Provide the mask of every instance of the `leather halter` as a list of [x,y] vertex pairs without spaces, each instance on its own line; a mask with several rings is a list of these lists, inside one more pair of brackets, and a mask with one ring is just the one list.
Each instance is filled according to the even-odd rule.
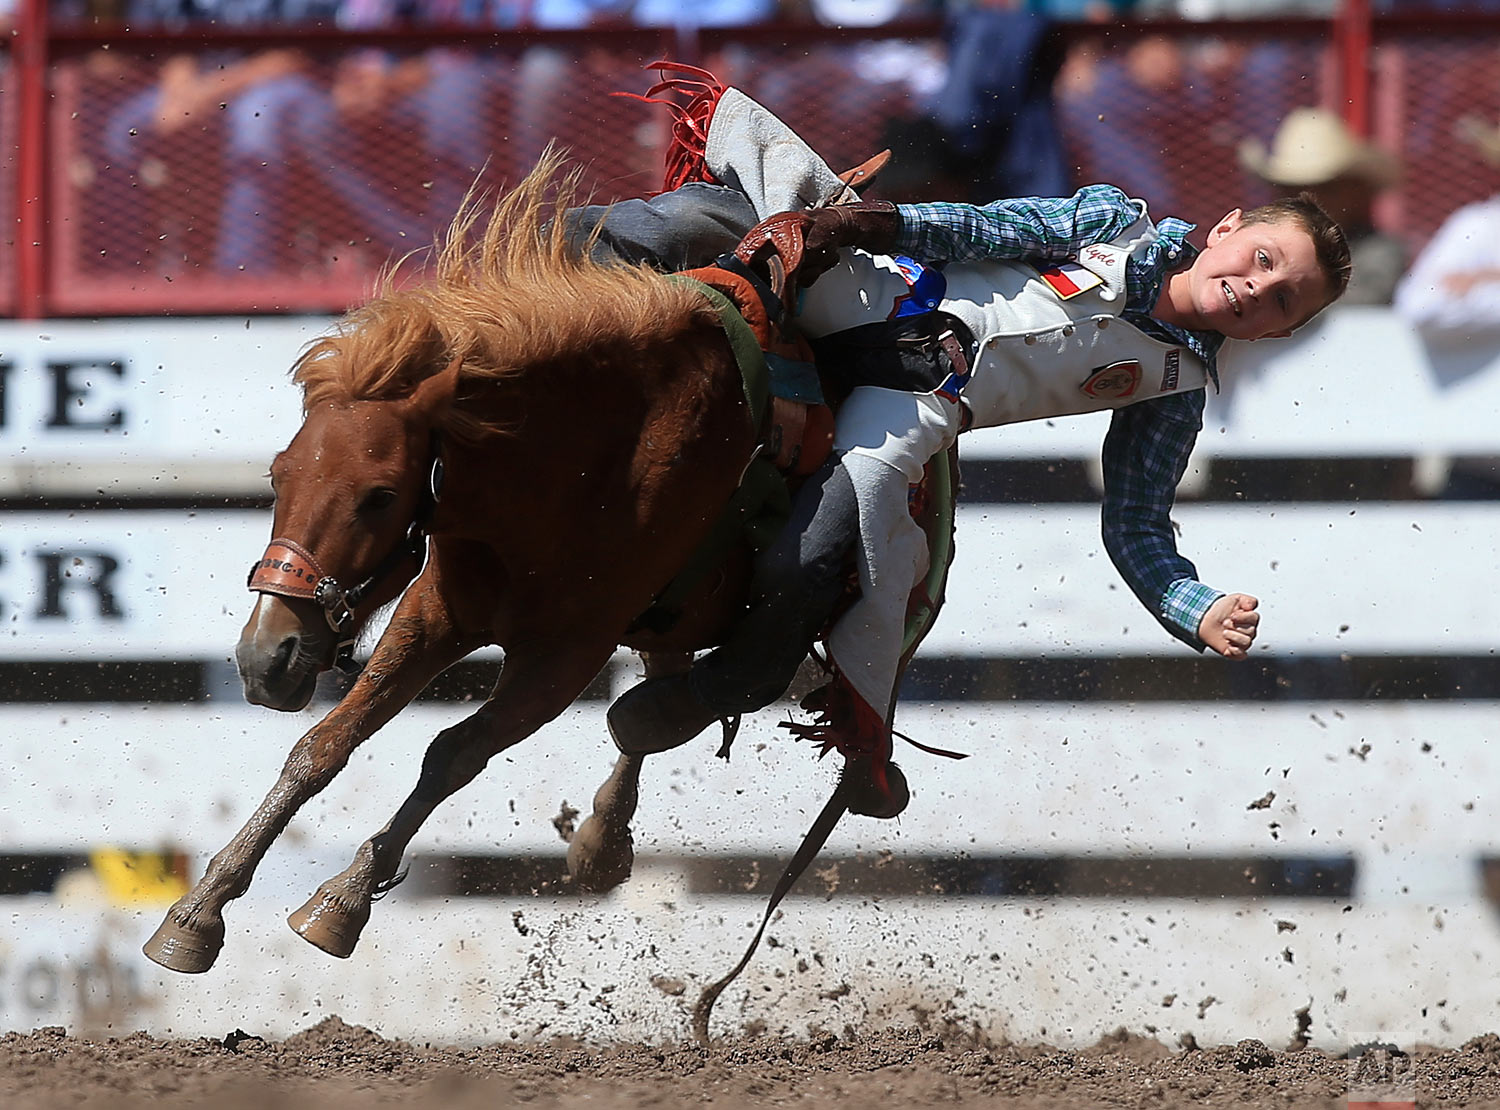
[[401,541],[362,580],[346,590],[334,576],[325,573],[312,553],[295,541],[282,537],[272,538],[263,556],[251,566],[246,585],[250,591],[312,601],[323,609],[326,621],[338,637],[334,666],[347,674],[358,670],[352,656],[356,638],[354,610],[404,561],[415,560],[418,575],[425,565],[429,527],[442,491],[443,463],[436,433],[433,434],[429,475],[413,519]]

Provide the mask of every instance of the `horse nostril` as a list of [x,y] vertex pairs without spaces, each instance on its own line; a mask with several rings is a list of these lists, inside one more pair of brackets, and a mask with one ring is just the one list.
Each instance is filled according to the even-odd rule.
[[297,654],[300,644],[299,637],[295,635],[289,635],[278,644],[270,664],[269,671],[270,675],[275,676],[283,675],[289,669]]

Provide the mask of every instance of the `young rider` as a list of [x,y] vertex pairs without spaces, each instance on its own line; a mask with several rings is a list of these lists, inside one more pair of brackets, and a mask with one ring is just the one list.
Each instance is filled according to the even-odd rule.
[[[1177,551],[1169,515],[1226,342],[1286,336],[1340,296],[1349,281],[1349,252],[1340,228],[1309,198],[1290,199],[1245,212],[1234,208],[1211,228],[1201,252],[1186,241],[1192,226],[1170,217],[1153,225],[1143,203],[1108,185],[1092,185],[1067,198],[1011,198],[986,205],[862,203],[779,213],[753,227],[735,253],[754,267],[772,252],[790,256],[805,288],[796,322],[818,350],[820,368],[849,394],[840,406],[834,458],[799,491],[790,525],[758,562],[750,611],[725,644],[677,675],[646,681],[618,699],[608,715],[612,734],[625,750],[663,750],[689,740],[714,720],[762,707],[780,697],[840,598],[850,549],[858,553],[863,597],[835,624],[828,645],[873,751],[867,791],[850,809],[887,817],[905,808],[905,785],[889,757],[890,718],[907,594],[925,570],[926,545],[906,510],[908,489],[927,460],[965,429],[1109,408],[1115,410],[1104,446],[1103,534],[1107,552],[1138,598],[1168,631],[1196,649],[1243,660],[1260,622],[1254,596],[1211,588]],[[739,200],[701,184],[700,195],[655,198],[732,226]],[[894,315],[915,290],[938,304],[930,314]]]

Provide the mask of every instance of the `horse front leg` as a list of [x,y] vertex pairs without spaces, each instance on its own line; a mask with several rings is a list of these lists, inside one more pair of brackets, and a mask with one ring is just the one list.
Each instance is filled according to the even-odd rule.
[[571,648],[567,653],[508,651],[499,680],[488,701],[470,717],[440,733],[429,746],[416,786],[386,826],[361,846],[349,868],[322,884],[314,895],[287,919],[293,930],[317,947],[340,958],[351,955],[369,918],[373,899],[396,884],[401,858],[421,826],[442,802],[472,781],[494,756],[510,748],[565,711],[610,658],[613,643]]
[[[622,884],[630,877],[633,867],[633,837],[629,826],[639,805],[639,780],[646,754],[622,751],[609,776],[592,798],[593,812],[574,832],[567,854],[568,873],[578,888],[591,893],[604,893]],[[685,672],[692,664],[693,653],[644,652],[642,658],[647,679]]]
[[326,787],[344,766],[356,747],[395,716],[441,671],[479,645],[478,641],[459,636],[443,603],[425,575],[406,594],[363,671],[347,695],[294,745],[274,786],[239,832],[210,862],[202,878],[168,910],[161,925],[143,947],[144,955],[168,969],[194,974],[212,967],[224,942],[224,905],[246,892],[260,861],[300,807]]

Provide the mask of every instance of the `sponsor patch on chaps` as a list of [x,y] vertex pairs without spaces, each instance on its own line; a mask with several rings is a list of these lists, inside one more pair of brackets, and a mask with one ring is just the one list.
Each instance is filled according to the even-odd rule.
[[1178,386],[1180,369],[1181,349],[1174,348],[1166,353],[1163,374],[1160,387],[1163,392],[1175,390]]
[[1116,400],[1133,396],[1139,387],[1142,376],[1142,366],[1136,359],[1112,363],[1094,370],[1081,386],[1082,391],[1089,396],[1097,399]]

